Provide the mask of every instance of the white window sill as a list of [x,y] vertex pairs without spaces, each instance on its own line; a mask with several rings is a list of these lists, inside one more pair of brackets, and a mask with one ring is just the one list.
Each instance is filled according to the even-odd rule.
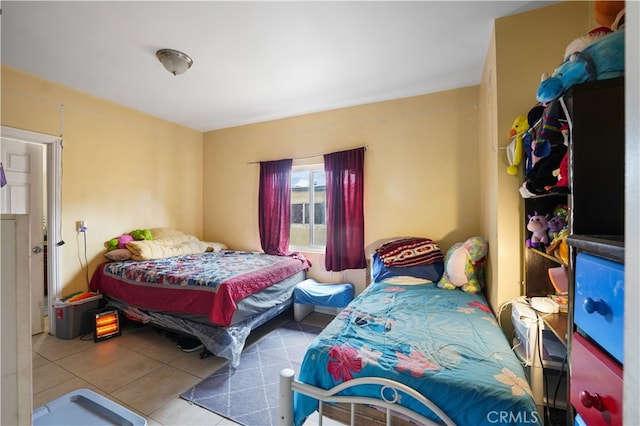
[[315,253],[324,254],[325,252],[325,248],[323,247],[292,247],[292,246],[288,248],[290,249],[288,250],[293,251],[305,253]]

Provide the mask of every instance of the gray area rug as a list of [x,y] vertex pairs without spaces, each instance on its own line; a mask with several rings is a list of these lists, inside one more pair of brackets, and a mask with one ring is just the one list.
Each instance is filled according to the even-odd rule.
[[298,374],[302,360],[308,346],[322,329],[317,327],[300,323],[291,322],[272,331],[242,352],[239,366],[235,369],[228,364],[197,385],[180,395],[184,399],[236,422],[248,426],[265,426],[278,424],[279,372],[284,368],[292,368]]

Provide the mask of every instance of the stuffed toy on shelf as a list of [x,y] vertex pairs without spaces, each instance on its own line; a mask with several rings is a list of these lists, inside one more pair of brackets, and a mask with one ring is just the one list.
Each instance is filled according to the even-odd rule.
[[530,142],[530,147],[525,148],[528,157],[526,162],[531,162],[532,166],[526,168],[525,180],[520,189],[520,193],[523,198],[529,198],[550,193],[550,189],[558,185],[558,170],[567,151],[566,137],[562,130],[567,120],[558,100],[554,100],[543,108],[541,121],[535,128],[535,139]]
[[565,264],[569,264],[569,249],[566,240],[569,234],[567,226],[562,229],[556,233],[554,233],[554,237],[546,249],[547,254],[553,255],[560,260]]
[[547,221],[549,241],[553,240],[556,236],[558,234],[567,226],[566,218],[561,215],[557,215],[552,217]]
[[533,215],[528,215],[527,229],[532,233],[531,237],[526,242],[526,246],[544,251],[546,246],[549,244],[549,238],[547,233],[548,227],[548,220],[550,219],[549,215],[537,214],[539,213],[535,211]]
[[625,5],[625,1],[599,0],[594,0],[594,18],[597,23],[610,29],[616,31],[624,27]]
[[536,95],[537,100],[544,103],[557,99],[569,90],[573,85],[596,80],[604,80],[623,76],[625,69],[625,59],[624,2],[616,1],[596,1],[594,17],[599,24],[603,26],[593,30],[586,35],[577,38],[568,45],[565,54],[564,61],[557,67],[548,79],[544,74]]

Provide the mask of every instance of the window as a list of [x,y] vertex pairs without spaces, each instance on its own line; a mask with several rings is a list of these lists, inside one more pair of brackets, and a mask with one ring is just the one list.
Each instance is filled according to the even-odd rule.
[[310,248],[321,249],[326,246],[326,185],[324,169],[322,164],[317,165],[294,166],[291,175],[291,211],[290,246],[297,248]]

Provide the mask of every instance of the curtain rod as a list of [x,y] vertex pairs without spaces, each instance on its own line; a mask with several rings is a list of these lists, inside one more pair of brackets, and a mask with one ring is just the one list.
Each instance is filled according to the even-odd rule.
[[[296,160],[312,158],[317,157],[323,156],[326,154],[314,154],[316,155],[311,155],[296,157],[292,158],[292,160]],[[364,145],[362,146],[350,149],[364,148],[365,152],[368,148],[368,145]],[[250,161],[252,162],[247,162],[248,165],[261,163],[261,161]]]

